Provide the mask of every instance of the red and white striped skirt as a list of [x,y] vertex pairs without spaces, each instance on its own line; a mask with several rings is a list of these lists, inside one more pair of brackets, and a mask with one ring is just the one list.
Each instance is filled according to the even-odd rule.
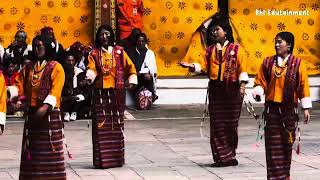
[[59,180],[65,180],[66,176],[64,160],[63,135],[63,122],[61,121],[60,112],[59,110],[53,110],[49,115],[39,121],[32,119],[33,112],[26,121],[24,127],[24,131],[22,144],[21,159],[19,180],[31,180],[35,179],[48,180],[52,179]]
[[93,101],[93,114],[92,129],[93,151],[93,163],[96,168],[103,168],[122,167],[125,161],[124,156],[124,137],[123,132],[124,128],[123,113],[124,113],[122,108],[118,108],[114,89],[105,89],[101,90],[94,90]]
[[242,103],[243,99],[240,95],[238,86],[235,84],[229,86],[228,91],[224,83],[225,82],[210,81],[209,86],[209,101],[210,123],[210,142],[214,161],[224,163],[235,159],[236,154],[236,150],[238,143],[238,123],[241,111]]
[[288,131],[292,132],[292,141],[295,142],[295,134],[296,124],[299,118],[297,114],[292,110],[288,113],[283,110],[279,111],[279,107],[275,106],[266,106],[265,115],[264,117],[266,122],[265,133],[266,162],[267,164],[267,178],[270,180],[275,180],[288,179],[290,176],[290,171],[292,155],[292,144],[294,143],[289,143],[289,133]]

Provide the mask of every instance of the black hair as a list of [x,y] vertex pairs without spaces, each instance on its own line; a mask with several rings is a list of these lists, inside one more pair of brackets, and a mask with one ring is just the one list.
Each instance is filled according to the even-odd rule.
[[70,51],[73,55],[75,58],[77,62],[80,61],[81,57],[85,54],[86,48],[81,42],[77,41],[71,45],[68,51]]
[[136,28],[132,29],[132,30],[129,36],[129,37],[131,40],[132,41],[136,41],[138,35],[142,33],[141,29],[137,28]]
[[16,59],[10,56],[8,57],[6,57],[4,63],[3,61],[3,66],[6,70],[8,68],[10,64],[19,65],[19,64],[16,60]]
[[287,42],[288,45],[289,43],[291,47],[289,48],[288,53],[291,54],[292,54],[294,46],[294,35],[290,32],[281,32],[277,34],[276,37],[279,37]]
[[18,30],[15,35],[15,38],[18,33],[23,33],[25,35],[25,39],[27,39],[27,33],[26,32],[22,30]]
[[[75,57],[73,53],[74,52],[68,51],[64,51],[62,55],[63,60],[62,60],[61,64],[63,67],[65,71],[65,75],[72,76],[73,78],[74,73],[73,69],[75,68],[70,64],[67,61],[66,63],[66,58],[69,56],[71,56],[75,58]],[[75,59],[75,63],[77,63],[76,59]]]
[[75,59],[75,56],[73,52],[69,50],[70,51],[64,51],[63,53],[63,57],[64,59],[69,56],[73,56]]
[[147,43],[148,39],[146,34],[144,33],[140,33],[136,35],[136,39],[135,40],[137,41],[139,37],[143,37],[145,40],[147,45]]
[[36,61],[37,58],[36,57],[34,53],[35,49],[34,44],[36,41],[41,41],[43,44],[45,48],[45,57],[43,58],[47,58],[47,54],[50,48],[45,42],[45,40],[43,36],[39,35],[38,35],[34,37],[32,41],[32,51],[29,57],[30,60],[32,61]]
[[46,37],[47,33],[51,31],[52,31],[53,39],[52,39],[54,43],[56,41],[55,34],[54,36],[53,28],[51,27],[43,27],[40,31],[40,35],[41,35],[46,39],[48,39],[48,37]]
[[78,82],[82,80],[85,80],[86,76],[86,72],[82,72],[78,74],[77,77]]
[[95,44],[96,48],[101,48],[102,44],[101,46],[99,35],[100,33],[103,29],[109,31],[110,33],[110,37],[108,37],[108,42],[109,46],[114,46],[115,41],[115,37],[112,27],[110,25],[104,24],[105,25],[101,25],[98,29],[96,33],[95,40]]
[[34,37],[32,41],[32,46],[33,46],[36,40],[44,42],[44,38],[40,35],[38,35]]
[[[223,17],[219,12],[212,17],[212,20],[208,26],[207,31],[207,36],[209,31],[210,32],[214,27],[219,26],[226,32],[226,40],[228,40],[230,42],[234,42],[233,32],[230,24],[228,18],[223,18]],[[207,44],[210,45],[214,44],[216,42],[212,42],[212,39],[208,38],[207,39]]]

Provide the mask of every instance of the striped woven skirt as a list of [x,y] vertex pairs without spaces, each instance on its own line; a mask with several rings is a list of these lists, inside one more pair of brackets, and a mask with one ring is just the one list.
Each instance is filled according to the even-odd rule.
[[66,180],[66,174],[64,160],[63,135],[63,123],[61,120],[60,113],[59,109],[51,111],[49,116],[46,116],[44,119],[38,120],[31,119],[34,111],[32,111],[26,120],[24,127],[24,131],[23,135],[21,157],[20,172],[19,179],[22,180],[52,180],[50,179],[59,180]]
[[241,111],[242,103],[243,99],[240,95],[239,91],[239,87],[237,84],[229,85],[228,90],[224,82],[214,81],[210,81],[209,86],[209,101],[210,123],[210,141],[213,158],[215,162],[220,162],[225,163],[234,159],[236,155],[236,150],[238,143],[238,123]]
[[93,163],[96,168],[105,168],[120,167],[125,163],[124,156],[124,134],[123,136],[124,124],[123,117],[124,109],[119,107],[123,106],[118,104],[117,98],[114,89],[104,89],[102,90],[94,90],[93,99],[93,113],[92,130],[93,152]]
[[[277,107],[273,106],[266,106],[265,119],[266,123],[265,132],[265,144],[266,152],[267,174],[267,178],[270,180],[280,180],[289,179],[290,175],[290,171],[292,155],[292,145],[295,140],[295,135],[296,123],[299,118],[297,114],[292,110],[287,113]],[[292,134],[292,141],[293,142],[289,143],[289,132],[293,133]]]

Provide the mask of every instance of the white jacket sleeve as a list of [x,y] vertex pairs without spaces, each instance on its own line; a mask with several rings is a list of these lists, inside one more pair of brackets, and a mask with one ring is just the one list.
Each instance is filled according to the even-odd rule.
[[[147,71],[149,72],[153,75],[157,73],[157,68],[155,56],[154,52],[152,50],[148,50],[146,54],[146,56],[144,62],[140,71],[142,73],[146,73]],[[147,70],[146,69],[147,67]]]

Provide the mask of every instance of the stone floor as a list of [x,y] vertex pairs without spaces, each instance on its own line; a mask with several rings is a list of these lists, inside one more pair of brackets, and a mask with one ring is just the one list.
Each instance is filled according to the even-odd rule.
[[[137,111],[133,109],[128,111],[132,116],[125,122],[126,148],[126,162],[125,167],[109,169],[93,169],[92,160],[91,127],[88,129],[86,120],[81,120],[65,123],[66,129],[65,130],[69,148],[75,159],[68,159],[66,155],[67,179],[74,180],[140,180],[144,179],[157,180],[213,180],[217,179],[229,180],[266,179],[266,174],[264,144],[262,140],[256,145],[257,122],[244,110],[240,120],[239,135],[239,144],[237,152],[237,157],[240,164],[236,167],[218,168],[212,168],[208,166],[213,163],[210,148],[208,134],[208,123],[205,124],[204,138],[200,136],[200,126],[201,116],[203,105],[163,106],[156,106],[151,111]],[[312,122],[307,125],[301,124],[302,134],[301,150],[302,152],[299,156],[294,153],[291,172],[293,180],[310,180],[319,179],[320,175],[320,108],[316,107],[313,111]],[[23,123],[20,119],[12,118],[8,120],[7,128],[4,135],[0,136],[0,180],[6,180],[18,179],[20,158],[21,138]],[[262,108],[256,108],[259,114]]]

